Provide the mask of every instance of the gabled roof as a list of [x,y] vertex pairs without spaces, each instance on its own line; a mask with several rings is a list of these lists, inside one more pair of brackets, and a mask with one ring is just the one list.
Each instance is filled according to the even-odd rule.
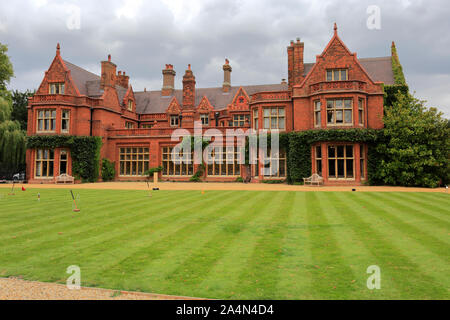
[[[358,60],[359,62],[369,75],[373,81],[378,82],[382,82],[386,85],[390,85],[394,84],[394,77],[392,69],[391,56],[385,56],[387,57],[365,58],[359,58]],[[304,77],[308,74],[314,65],[316,63],[304,63]]]
[[[182,89],[174,90],[174,96],[161,96],[161,91],[134,92],[136,103],[136,112],[142,114],[164,113],[175,95],[180,103],[182,100]],[[81,95],[100,98],[103,94],[103,90],[100,90],[100,77],[86,70],[67,61],[63,62],[71,72],[71,76]],[[373,81],[379,81],[383,82],[387,85],[394,84],[394,79],[391,62],[391,56],[386,57],[370,58],[357,59],[369,75]],[[205,95],[213,107],[217,110],[223,110],[227,108],[228,104],[232,103],[233,99],[241,86],[232,86],[228,92],[223,92],[222,87],[206,88],[196,88],[195,106],[197,106]],[[266,85],[251,85],[242,87],[249,96],[257,92],[272,91],[281,91],[289,89],[287,84],[268,84]],[[121,86],[115,85],[119,99],[122,102],[127,90]],[[305,77],[314,66],[314,63],[304,63]]]
[[63,60],[65,65],[71,72],[71,76],[81,95],[88,95],[88,93],[87,82],[96,81],[100,82],[100,78],[99,76],[84,69],[69,62],[65,60]]
[[[182,101],[182,90],[180,89],[174,91],[174,95],[171,96],[161,96],[161,90],[156,91],[136,92],[135,93],[137,108],[136,112],[141,114],[164,113],[172,99],[175,95],[178,101]],[[222,87],[208,88],[195,88],[195,105],[197,107],[204,95],[206,96],[211,104],[217,110],[221,110],[226,109],[227,105],[230,104],[241,86],[231,86],[229,92],[223,92]],[[242,86],[242,87],[249,96],[257,92],[266,91],[278,91],[287,90],[288,88],[287,84],[271,84],[267,85],[260,85]]]

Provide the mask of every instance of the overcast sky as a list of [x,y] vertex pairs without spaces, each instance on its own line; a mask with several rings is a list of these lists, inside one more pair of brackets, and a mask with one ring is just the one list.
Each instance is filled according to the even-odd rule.
[[[223,79],[222,65],[227,57],[233,67],[232,85],[277,83],[287,76],[286,48],[290,40],[299,37],[305,44],[305,62],[315,62],[315,56],[321,53],[332,36],[334,21],[338,26],[339,34],[350,50],[360,57],[390,56],[390,41],[395,41],[407,81],[417,97],[428,101],[428,106],[436,106],[450,117],[450,4],[448,0],[424,1],[403,0],[369,1],[352,0],[322,1],[214,0],[189,1],[175,0],[146,1],[140,0],[68,1],[46,0],[27,0],[9,1],[1,0],[0,5],[0,43],[7,44],[15,72],[10,89],[37,89],[54,56],[56,43],[60,41],[62,58],[100,75],[100,63],[110,53],[119,70],[125,70],[130,76],[134,90],[159,90],[162,86],[162,69],[166,63],[173,64],[177,72],[176,87],[181,88],[181,80],[188,63],[192,65],[198,87],[221,86]],[[366,10],[373,4],[380,9],[380,29],[368,29],[367,20],[374,21]]]

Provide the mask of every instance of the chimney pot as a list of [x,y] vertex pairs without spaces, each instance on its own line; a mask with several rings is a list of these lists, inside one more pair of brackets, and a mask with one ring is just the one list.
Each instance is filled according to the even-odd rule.
[[161,95],[164,96],[170,96],[173,94],[174,90],[174,82],[176,73],[173,69],[173,66],[170,64],[165,64],[165,69],[162,70],[163,78],[163,86],[161,91]]
[[225,63],[223,66],[224,75],[224,79],[222,88],[223,92],[229,92],[231,87],[231,76],[232,68],[229,63],[229,59],[225,59]]
[[111,55],[109,53],[108,57],[108,61],[111,62]]

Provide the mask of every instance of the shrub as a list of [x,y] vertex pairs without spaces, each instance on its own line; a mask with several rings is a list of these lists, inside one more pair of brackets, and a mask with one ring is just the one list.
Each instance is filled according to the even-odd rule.
[[115,167],[114,162],[112,162],[107,159],[103,159],[102,162],[102,170],[101,172],[102,176],[102,180],[106,182],[108,181],[112,181],[115,177]]

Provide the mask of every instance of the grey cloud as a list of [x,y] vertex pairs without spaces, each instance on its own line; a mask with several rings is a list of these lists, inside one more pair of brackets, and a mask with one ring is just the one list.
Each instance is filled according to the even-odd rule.
[[[189,62],[192,66],[199,87],[219,86],[223,78],[221,67],[226,56],[233,66],[232,84],[246,84],[273,83],[287,77],[286,47],[291,39],[301,37],[305,44],[305,62],[314,62],[316,55],[321,53],[332,35],[333,22],[337,21],[340,35],[351,51],[357,52],[359,57],[389,56],[391,40],[395,40],[407,80],[416,95],[450,115],[449,81],[450,77],[450,19],[450,7],[447,0],[423,1],[351,1],[306,1],[300,0],[276,1],[262,0],[238,1],[142,1],[139,7],[139,0],[123,1],[82,1],[30,0],[0,3],[0,42],[8,44],[16,75],[10,86],[21,90],[37,88],[54,55],[56,42],[61,42],[63,58],[95,72],[99,71],[101,61],[110,53],[120,70],[124,70],[130,75],[134,90],[150,89],[155,90],[161,88],[161,70],[166,62],[173,64],[177,72],[176,86],[181,88],[181,78]],[[73,4],[81,7],[81,30],[69,30],[66,26],[68,4]],[[366,26],[367,15],[366,10],[369,5],[378,5],[381,10],[381,30],[368,30]],[[115,12],[124,7],[126,11],[120,18]]]

